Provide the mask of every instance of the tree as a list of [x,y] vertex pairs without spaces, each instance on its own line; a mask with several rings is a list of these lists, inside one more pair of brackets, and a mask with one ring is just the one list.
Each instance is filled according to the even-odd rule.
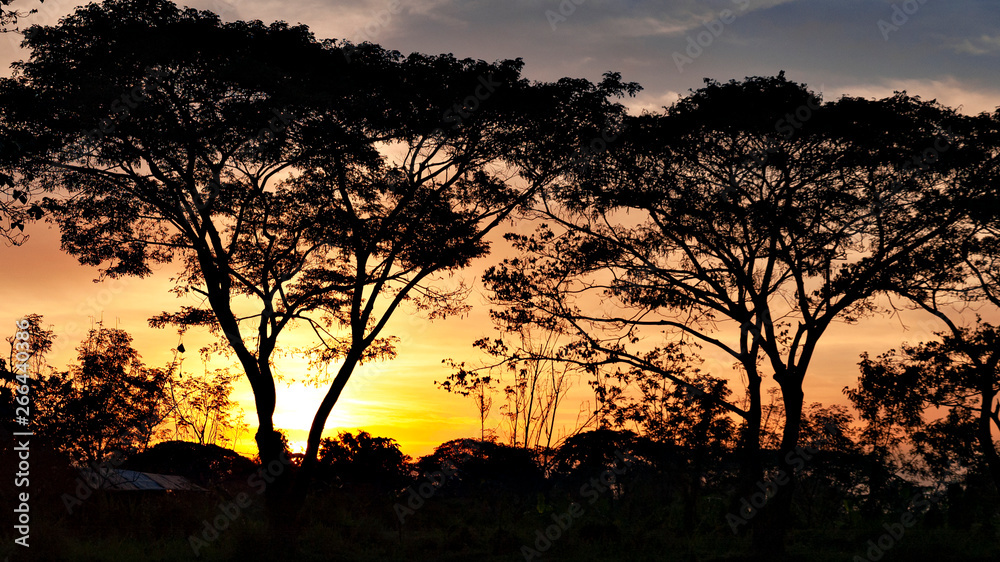
[[[24,316],[21,320],[27,323],[26,331],[30,334],[28,340],[19,339],[13,336],[5,338],[11,349],[6,363],[0,358],[0,364],[13,366],[16,362],[27,362],[29,372],[38,375],[42,374],[46,366],[46,356],[51,350],[56,336],[50,326],[46,329],[43,324],[44,320],[42,315],[32,313]],[[16,355],[22,346],[16,345],[20,341],[27,341],[28,355],[28,361],[16,361]]]
[[[562,156],[567,144],[605,126],[609,118],[624,109],[612,99],[633,91],[635,86],[622,83],[618,75],[608,74],[600,84],[567,79],[554,83],[531,84],[520,76],[521,60],[493,63],[413,54],[400,62],[403,98],[392,117],[399,127],[394,133],[401,155],[358,168],[335,152],[314,159],[315,169],[289,182],[297,200],[313,202],[322,212],[314,238],[329,250],[321,272],[305,283],[323,280],[339,284],[336,292],[324,306],[326,326],[336,325],[348,333],[341,338],[332,338],[331,357],[342,362],[313,420],[303,466],[304,482],[308,480],[327,418],[357,366],[370,354],[385,348],[379,339],[392,315],[407,301],[433,319],[466,310],[464,287],[444,284],[442,276],[454,273],[488,252],[487,235],[525,205],[567,165]],[[476,94],[465,98],[465,106],[439,112],[468,91]],[[537,164],[543,161],[557,163],[553,171]]]
[[181,475],[202,486],[220,486],[236,482],[246,483],[249,477],[259,473],[260,467],[248,458],[228,449],[213,445],[202,445],[185,441],[161,441],[155,445],[126,459],[120,468],[152,473]]
[[53,27],[32,27],[26,41],[32,60],[18,64],[18,79],[5,80],[2,87],[18,131],[33,133],[38,140],[29,160],[44,172],[21,183],[68,189],[74,196],[48,202],[62,228],[64,248],[86,264],[105,266],[102,276],[150,275],[150,265],[182,256],[204,282],[200,289],[211,303],[213,320],[235,352],[255,393],[259,425],[258,442],[264,459],[274,460],[281,452],[273,427],[274,391],[267,346],[274,344],[267,331],[259,341],[245,340],[232,300],[252,290],[239,282],[237,248],[245,231],[240,218],[255,209],[272,178],[309,153],[293,136],[290,116],[303,104],[302,65],[320,66],[322,49],[303,27],[238,22],[222,25],[214,14],[192,10],[181,11],[169,2],[133,2],[122,0],[82,7]]
[[21,131],[14,130],[10,121],[10,112],[6,108],[0,115],[0,220],[0,236],[8,245],[19,245],[27,241],[29,235],[23,234],[27,223],[40,219],[43,212],[37,201],[40,189],[25,187],[22,180],[32,177],[32,170],[24,165],[25,158],[35,143],[30,136]]
[[[154,318],[151,323],[209,324],[220,331],[234,350],[254,390],[259,429],[256,437],[263,461],[277,460],[281,452],[271,421],[275,397],[271,360],[280,333],[295,320],[312,327],[333,360],[343,361],[310,431],[304,475],[313,467],[325,420],[359,361],[392,356],[392,338],[381,335],[388,318],[407,300],[437,316],[461,310],[460,291],[435,289],[422,283],[463,266],[487,250],[484,236],[548,178],[537,175],[521,190],[505,185],[505,171],[489,167],[503,158],[559,161],[561,144],[551,143],[547,150],[526,150],[517,141],[542,124],[554,135],[576,133],[587,116],[573,119],[572,108],[585,108],[603,118],[608,96],[625,88],[613,77],[596,87],[585,81],[566,81],[533,90],[519,75],[521,61],[486,62],[416,55],[406,58],[376,46],[317,43],[304,27],[237,22],[222,25],[213,14],[176,8],[172,3],[116,1],[82,8],[55,27],[38,29],[28,40],[33,59],[20,65],[21,78],[4,83],[11,97],[41,96],[45,103],[24,104],[19,120],[53,138],[39,157],[51,165],[43,182],[70,187],[75,196],[49,203],[63,230],[63,246],[86,264],[105,265],[104,275],[149,275],[150,264],[181,258],[186,267],[178,288],[205,295],[211,310],[188,309]],[[390,165],[380,150],[400,149],[403,156]],[[347,328],[349,337],[329,332],[332,326]],[[73,84],[73,96],[62,95],[66,84]]]
[[[275,395],[270,360],[279,333],[296,314],[321,305],[330,285],[314,280],[308,288],[288,295],[285,291],[296,273],[321,268],[324,261],[298,242],[300,231],[276,244],[267,242],[270,205],[286,204],[269,192],[274,179],[324,149],[361,164],[378,157],[371,144],[385,140],[364,118],[362,104],[368,102],[367,117],[380,117],[372,91],[384,88],[369,72],[397,55],[372,47],[348,64],[339,47],[318,44],[304,27],[238,22],[222,25],[213,13],[179,9],[170,2],[131,2],[122,0],[84,7],[55,27],[34,27],[27,41],[33,59],[19,66],[20,78],[3,84],[21,129],[46,139],[32,157],[48,167],[36,184],[67,187],[75,196],[48,202],[62,226],[64,248],[88,264],[105,266],[102,276],[149,275],[151,264],[181,258],[188,267],[179,288],[206,295],[211,311],[185,310],[181,314],[153,320],[208,324],[219,329],[236,354],[254,391],[259,425],[257,440],[265,463],[278,458],[281,449],[271,421]],[[259,313],[242,316],[237,296],[259,300]],[[280,296],[294,303],[282,318],[271,314]],[[294,225],[315,224],[316,216],[297,217]],[[249,319],[258,323],[248,334],[243,327]],[[64,95],[66,84],[72,85],[73,95]],[[359,141],[366,126],[371,137]],[[313,72],[326,67],[330,74]]]
[[[887,290],[890,268],[932,243],[964,215],[969,194],[982,190],[982,183],[967,183],[963,170],[981,154],[966,142],[972,124],[948,108],[901,94],[880,101],[846,98],[824,104],[804,87],[780,76],[725,83],[710,82],[661,114],[628,118],[619,138],[595,164],[552,190],[536,215],[548,222],[532,236],[510,236],[523,256],[506,261],[486,276],[499,303],[570,322],[584,342],[606,358],[657,371],[657,366],[645,363],[635,347],[650,330],[669,330],[685,339],[716,347],[732,357],[748,380],[748,409],[718,401],[746,420],[743,436],[744,487],[760,480],[761,380],[770,372],[781,389],[785,417],[779,458],[794,454],[799,439],[803,401],[802,383],[818,343],[832,322],[853,322],[874,310],[873,297]],[[782,550],[795,474],[790,485],[779,488],[773,506],[753,521],[755,549]],[[916,169],[913,155],[947,135],[953,149]]]
[[[5,111],[0,112],[0,220],[0,236],[9,245],[20,245],[28,240],[28,235],[24,234],[26,224],[40,219],[44,213],[37,200],[38,191],[25,188],[19,180],[25,172],[30,179],[32,172],[23,166],[24,157],[35,143],[33,137],[19,130],[9,121],[10,107],[5,107]],[[18,27],[19,19],[37,13],[38,9],[31,9],[26,12],[8,9],[14,0],[0,0],[0,34],[13,33],[22,33]]]
[[[684,466],[677,481],[684,486],[683,519],[686,530],[694,531],[696,508],[704,482],[710,482],[711,467],[718,467],[736,446],[736,427],[728,411],[709,397],[727,400],[731,393],[725,380],[707,375],[691,366],[692,357],[685,355],[676,345],[660,351],[661,356],[654,360],[650,355],[644,359],[657,362],[659,370],[654,371],[631,367],[623,380],[638,389],[638,393],[620,392],[621,397],[630,396],[623,404],[611,409],[616,427],[622,428],[628,423],[634,424],[639,431],[639,435],[655,444],[654,449],[667,453],[663,455]],[[661,373],[671,372],[689,384],[676,385]],[[657,459],[662,465],[665,458]]]
[[359,430],[356,435],[349,432],[340,432],[336,439],[326,438],[321,441],[319,460],[321,470],[344,482],[382,486],[397,491],[403,487],[410,477],[410,457],[401,452],[398,445],[392,438],[374,437],[367,432]]
[[534,496],[543,486],[544,474],[533,451],[490,441],[479,441],[471,439],[457,439],[438,445],[432,454],[420,458],[415,465],[418,472],[425,476],[440,472],[445,476],[442,493],[448,494],[469,494],[491,505],[491,509],[497,510],[504,500],[514,496],[526,497],[529,493],[534,504]]
[[[0,358],[0,380],[3,384],[0,388],[0,414],[7,423],[18,418],[17,406],[22,407],[27,413],[26,417],[32,424],[33,417],[32,412],[33,408],[32,399],[33,388],[39,378],[44,376],[47,367],[46,356],[52,349],[55,337],[53,330],[44,327],[42,314],[27,314],[18,321],[15,334],[5,339],[11,348],[7,359]],[[26,338],[17,336],[26,334]],[[26,397],[19,400],[19,396]]]
[[0,236],[10,245],[20,245],[27,241],[28,237],[24,232],[25,224],[30,221],[39,219],[42,215],[42,210],[34,200],[31,192],[15,188],[15,176],[12,169],[12,164],[17,161],[20,146],[13,141],[0,139],[0,216],[5,221],[0,226]]
[[230,373],[228,368],[216,369],[210,374],[208,370],[208,361],[211,348],[206,347],[199,350],[205,372],[200,376],[190,374],[185,380],[182,368],[183,361],[178,362],[176,374],[172,368],[165,384],[165,395],[168,411],[166,420],[174,424],[173,435],[174,439],[193,436],[199,445],[213,445],[220,441],[224,444],[231,439],[235,444],[236,434],[225,437],[227,433],[238,431],[240,423],[233,415],[233,410],[236,405],[231,399],[232,385],[237,376]]
[[[636,460],[637,454],[648,441],[637,437],[633,431],[625,430],[597,429],[578,433],[567,438],[558,449],[552,463],[552,472],[562,476],[570,490],[578,489],[584,482],[593,481],[595,475],[600,475],[613,468],[614,481],[609,487],[616,498],[626,493],[624,480],[632,480],[636,470],[626,469]],[[627,474],[622,478],[622,469]]]
[[78,361],[68,371],[38,378],[34,396],[36,433],[46,439],[80,465],[105,461],[114,453],[126,455],[145,449],[149,444],[155,429],[163,420],[164,412],[163,388],[167,377],[167,370],[147,368],[131,344],[132,338],[123,330],[106,328],[100,322],[88,334],[78,349]]
[[[0,33],[18,32],[18,28],[8,29],[7,26],[12,24],[16,26],[19,19],[38,12],[37,9],[32,9],[27,12],[23,12],[16,10],[11,10],[7,7],[13,4],[14,0],[0,0]],[[44,0],[39,0],[39,3],[44,3]]]
[[[735,426],[729,412],[710,397],[727,400],[731,394],[727,381],[706,374],[691,366],[692,357],[682,353],[677,345],[660,351],[661,356],[656,361],[660,370],[653,371],[632,367],[624,380],[635,387],[637,393],[631,395],[625,391],[619,393],[623,398],[613,411],[614,424],[620,428],[632,423],[640,435],[664,443],[693,450],[710,449],[717,453],[734,446]],[[682,379],[686,384],[676,384],[661,373],[669,372]],[[653,357],[647,356],[645,360],[654,361]]]
[[[455,371],[437,386],[447,391],[474,397],[481,414],[483,429],[488,411],[487,405],[492,405],[493,382],[504,380],[505,373],[512,377],[502,391],[505,401],[500,410],[507,427],[507,439],[511,446],[537,449],[540,445],[549,450],[568,435],[556,438],[556,414],[572,383],[572,378],[580,373],[580,368],[566,360],[573,351],[560,343],[562,335],[555,326],[536,327],[530,324],[508,322],[503,316],[491,311],[495,330],[500,332],[500,337],[477,339],[472,345],[491,358],[477,367],[466,367],[466,362],[457,363],[450,359],[444,361]],[[595,411],[568,433],[574,434],[599,417]],[[564,360],[548,359],[557,355]]]
[[856,439],[856,432],[853,426],[854,419],[845,406],[839,405],[824,406],[820,403],[814,402],[803,408],[802,435],[802,441],[804,445],[840,453],[856,453],[858,449]]
[[[464,365],[456,364],[451,361],[450,366],[459,370],[450,375],[442,382],[434,381],[437,386],[448,392],[453,392],[468,397],[472,397],[479,413],[481,425],[480,441],[486,441],[486,433],[485,424],[493,404],[493,396],[495,389],[491,384],[495,379],[490,375],[481,375],[474,372],[464,370]],[[491,430],[490,440],[495,439],[495,431]]]
[[[943,332],[936,335],[941,339],[912,346],[903,345],[900,352],[890,351],[873,360],[863,354],[858,387],[844,391],[859,410],[867,424],[864,434],[873,452],[892,451],[905,442],[913,447],[912,456],[922,462],[906,466],[911,472],[940,481],[970,469],[990,475],[995,489],[1000,489],[995,468],[998,447],[992,438],[992,428],[1000,429],[1000,416],[994,404],[996,395],[1000,390],[1000,336],[996,327],[980,321],[973,329],[959,329],[958,333]],[[931,418],[930,407],[946,409],[943,416]],[[979,422],[984,418],[990,422],[983,436]]]
[[[974,190],[970,197],[957,200],[956,205],[968,208],[964,219],[950,226],[948,235],[940,237],[934,244],[923,247],[908,260],[897,264],[890,277],[892,290],[913,306],[930,314],[945,325],[947,331],[938,335],[941,339],[939,344],[928,342],[914,348],[903,348],[907,361],[933,365],[936,378],[931,381],[944,395],[929,399],[933,402],[941,400],[955,408],[961,408],[955,401],[963,402],[975,396],[979,402],[972,407],[975,419],[968,419],[969,412],[951,411],[963,419],[967,428],[974,427],[977,456],[983,459],[996,490],[1000,492],[1000,458],[992,437],[993,427],[1000,427],[1000,405],[997,401],[997,364],[1000,358],[990,346],[995,340],[997,327],[978,318],[972,326],[963,310],[970,304],[980,308],[984,305],[993,310],[1000,309],[1000,221],[996,212],[1000,197],[997,187],[1000,175],[1000,115],[999,111],[974,117],[974,135],[968,142],[976,146],[980,155],[963,170],[965,184],[989,186],[984,190]],[[917,409],[922,403],[911,395],[905,401]],[[918,390],[916,396],[927,396]],[[956,393],[966,395],[961,400]]]
[[[864,499],[866,478],[869,486],[874,482],[885,481],[884,465],[870,462],[871,458],[863,453],[856,440],[858,434],[854,426],[854,419],[847,407],[840,405],[825,406],[817,401],[803,407],[800,443],[809,458],[801,457],[805,463],[800,469],[796,506],[796,512],[801,513],[799,523],[807,526],[837,524],[844,514],[851,514],[853,505]],[[880,521],[884,514],[873,509],[870,513],[875,516],[875,521]],[[877,507],[872,502],[869,507]]]

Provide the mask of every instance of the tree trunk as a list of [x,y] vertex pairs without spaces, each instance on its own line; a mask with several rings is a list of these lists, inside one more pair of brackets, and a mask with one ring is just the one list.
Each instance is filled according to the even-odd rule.
[[285,457],[280,435],[274,430],[273,417],[276,406],[276,390],[273,377],[267,368],[270,352],[260,352],[261,357],[254,356],[243,341],[237,320],[231,309],[230,293],[227,280],[205,264],[203,259],[202,268],[205,276],[210,304],[223,333],[237,357],[252,388],[258,421],[258,429],[255,436],[261,468],[266,474],[264,494],[271,523],[284,521],[281,502],[287,490],[291,473],[289,460]]
[[782,397],[785,410],[785,419],[777,469],[783,472],[785,476],[780,482],[764,483],[764,488],[774,485],[774,495],[767,502],[758,515],[759,525],[755,527],[752,544],[754,552],[760,555],[782,555],[785,551],[785,541],[790,520],[792,500],[797,482],[795,469],[803,460],[797,449],[800,430],[803,401],[803,394],[800,377],[791,377],[789,372],[783,377],[776,377],[782,390]]
[[987,466],[997,492],[1000,492],[1000,458],[995,447],[992,435],[992,408],[995,397],[993,390],[993,374],[986,371],[981,378],[982,384],[980,385],[981,405],[979,418],[977,422],[977,439],[981,452],[986,460]]
[[260,364],[268,365],[269,353],[262,357],[255,357],[246,346],[243,340],[236,317],[231,308],[231,294],[228,277],[217,268],[210,252],[204,248],[199,250],[199,261],[205,280],[209,302],[226,339],[235,353],[252,388],[258,420],[258,430],[255,436],[261,465],[265,468],[273,462],[282,462],[283,448],[273,426],[273,415],[276,404],[276,391],[273,378],[269,372],[261,371]]
[[697,442],[690,444],[689,448],[693,453],[688,492],[684,507],[683,524],[686,532],[693,534],[696,528],[697,503],[701,494],[701,478],[704,468],[706,452],[709,446],[708,437],[708,428],[712,418],[710,406],[703,400],[701,418],[695,428]]
[[291,496],[292,508],[293,512],[298,513],[304,504],[307,492],[318,465],[318,451],[323,430],[331,412],[359,361],[361,356],[361,351],[351,350],[347,355],[341,368],[315,414],[309,433],[306,450],[299,473],[295,480]]
[[[750,497],[763,474],[760,456],[760,439],[762,415],[761,410],[761,377],[757,375],[753,371],[749,371],[747,392],[750,399],[750,405],[746,413],[744,431],[740,438],[738,458],[740,475],[738,481],[737,495],[730,507],[730,513],[745,518],[746,514],[741,512],[742,508],[741,499]],[[748,521],[749,527],[752,531],[758,525],[758,521],[752,517]],[[734,532],[740,529],[734,527]]]

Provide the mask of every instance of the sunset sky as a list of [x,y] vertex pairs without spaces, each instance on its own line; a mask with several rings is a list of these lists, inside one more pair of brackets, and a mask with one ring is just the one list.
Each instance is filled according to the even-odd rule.
[[[191,0],[185,4],[219,13],[226,20],[281,20],[309,25],[317,37],[369,41],[403,52],[446,53],[489,60],[522,57],[525,77],[552,81],[564,76],[598,80],[605,71],[616,71],[645,88],[636,98],[624,101],[632,111],[657,110],[702,85],[705,76],[722,81],[785,71],[788,78],[805,84],[828,100],[847,94],[880,98],[900,89],[974,114],[1000,106],[1000,1],[958,1],[728,0],[663,2],[575,0],[547,1],[400,0],[355,2],[254,0],[237,2]],[[468,316],[429,323],[404,311],[388,325],[402,340],[396,361],[364,367],[352,380],[327,425],[329,434],[359,428],[400,441],[404,453],[421,456],[448,439],[479,435],[479,420],[471,399],[446,394],[432,384],[449,374],[441,359],[477,361],[470,343],[491,333],[487,303],[477,279],[482,270],[506,256],[505,242],[495,235],[494,254],[477,262],[460,276],[476,286]],[[49,224],[29,225],[30,241],[22,247],[1,247],[4,269],[0,318],[12,331],[14,319],[31,312],[42,313],[60,338],[50,363],[63,369],[94,318],[129,331],[148,366],[164,366],[173,356],[177,332],[148,328],[147,317],[198,301],[179,300],[169,293],[171,268],[165,267],[149,278],[93,283],[98,271],[59,251],[58,232]],[[856,380],[859,352],[878,354],[903,342],[924,341],[943,326],[924,315],[910,311],[894,318],[872,318],[854,326],[834,325],[820,346],[805,384],[806,402],[847,403],[840,390]],[[275,425],[288,431],[292,442],[303,442],[323,392],[308,385],[279,386]],[[50,24],[82,3],[65,0],[17,0],[11,8],[40,10],[27,21]],[[581,380],[565,403],[560,421],[571,427],[581,402],[591,396]],[[0,38],[0,66],[25,57],[15,33]],[[207,334],[191,332],[184,339],[189,358],[184,369],[197,369],[196,349],[213,341]],[[249,385],[241,384],[237,391],[252,431],[256,426]],[[705,371],[728,377],[728,363],[708,354]],[[305,364],[292,359],[280,359],[281,372],[300,377]],[[251,435],[244,435],[241,452],[255,453]],[[308,341],[304,332],[285,339],[287,346]],[[497,396],[492,424],[496,427],[501,399]],[[743,395],[735,380],[734,396]]]

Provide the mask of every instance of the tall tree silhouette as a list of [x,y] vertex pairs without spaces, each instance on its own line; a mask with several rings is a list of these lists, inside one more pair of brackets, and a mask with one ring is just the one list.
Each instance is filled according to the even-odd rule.
[[[983,185],[966,182],[962,164],[975,159],[961,137],[968,134],[968,122],[949,109],[900,94],[880,101],[846,98],[824,105],[814,94],[781,76],[723,83],[711,81],[661,114],[629,118],[620,137],[597,162],[552,191],[538,214],[551,224],[532,236],[512,237],[525,256],[508,260],[487,275],[498,302],[569,321],[593,350],[646,369],[636,345],[650,329],[674,331],[682,337],[718,348],[733,358],[748,378],[749,409],[726,406],[744,417],[744,487],[763,478],[759,455],[761,381],[769,372],[780,385],[786,415],[779,457],[793,455],[799,439],[804,378],[821,337],[834,321],[852,322],[873,311],[873,296],[886,289],[887,270],[942,235],[967,210],[960,200]],[[760,551],[782,550],[795,478],[754,521],[754,547]],[[955,148],[918,168],[911,160],[945,134]]]
[[[308,481],[328,417],[357,366],[371,354],[389,352],[393,340],[382,336],[390,318],[407,303],[432,319],[466,310],[464,285],[445,282],[443,275],[457,271],[488,252],[487,235],[534,199],[536,193],[558,177],[567,145],[605,127],[610,116],[623,110],[613,99],[634,90],[634,85],[622,83],[618,75],[609,74],[597,85],[583,79],[534,84],[520,77],[521,60],[494,63],[415,54],[396,60],[399,84],[380,101],[395,127],[391,132],[397,153],[361,162],[333,149],[310,160],[312,169],[288,181],[289,204],[321,209],[302,237],[327,251],[315,272],[301,278],[302,293],[311,295],[315,286],[325,284],[336,287],[317,308],[328,326],[338,326],[347,333],[324,338],[332,358],[342,362],[314,418],[303,463],[303,483]],[[274,221],[273,233],[291,223],[288,219]],[[541,160],[557,164],[554,169],[533,165]],[[368,56],[364,48],[352,52],[352,59]]]
[[[169,319],[216,326],[238,358],[254,391],[258,422],[257,443],[265,463],[279,458],[281,449],[272,421],[275,393],[270,361],[278,334],[298,311],[279,318],[270,313],[293,276],[323,260],[296,243],[269,244],[267,226],[275,200],[272,184],[294,166],[304,166],[320,151],[336,152],[360,161],[376,158],[370,143],[385,139],[360,116],[365,102],[369,116],[381,116],[373,94],[383,87],[364,60],[387,64],[395,55],[372,47],[369,58],[355,57],[350,65],[337,46],[317,43],[306,28],[256,22],[222,24],[213,13],[179,9],[169,1],[139,2],[121,0],[85,6],[52,27],[33,27],[27,39],[31,60],[18,64],[19,79],[5,80],[2,88],[12,110],[9,119],[39,138],[30,163],[46,166],[40,174],[21,178],[22,185],[64,189],[72,195],[48,202],[63,231],[63,247],[86,264],[101,265],[105,276],[149,275],[154,264],[181,258],[186,268],[178,286],[205,296],[211,311],[190,310]],[[241,295],[257,301],[257,314],[241,315],[232,301]],[[316,284],[311,293],[295,297],[312,307],[327,287]],[[296,225],[311,221],[299,216]]]
[[[458,293],[426,284],[436,276],[461,267],[488,250],[483,237],[551,177],[537,174],[516,186],[504,183],[514,172],[495,163],[563,160],[564,138],[601,128],[610,97],[628,88],[612,75],[599,85],[571,80],[536,87],[519,78],[520,61],[486,63],[445,56],[403,56],[368,44],[358,47],[316,42],[306,28],[256,22],[221,23],[213,13],[177,9],[172,3],[116,0],[81,8],[54,27],[34,28],[28,40],[32,59],[18,65],[19,79],[4,82],[7,98],[38,101],[18,104],[17,120],[43,134],[46,143],[39,153],[49,166],[37,183],[69,189],[74,195],[49,203],[63,229],[63,246],[86,264],[103,265],[104,276],[149,275],[153,264],[181,258],[186,268],[178,286],[205,296],[211,310],[188,309],[154,318],[151,323],[209,324],[220,330],[235,352],[253,388],[258,416],[257,442],[263,462],[279,459],[281,449],[271,421],[276,393],[270,361],[280,332],[296,319],[311,325],[342,365],[314,421],[307,452],[306,474],[314,463],[322,427],[359,361],[391,354],[392,339],[381,334],[391,314],[407,299],[434,315],[456,311]],[[247,296],[257,311],[241,315],[234,300]],[[323,331],[336,324],[348,327],[348,336]],[[544,140],[528,146],[524,139],[545,130]]]
[[[889,277],[893,291],[902,296],[917,309],[927,312],[944,324],[946,332],[939,334],[940,343],[927,342],[914,348],[903,348],[907,362],[919,362],[924,368],[923,375],[932,379],[922,381],[950,397],[924,398],[923,404],[942,401],[954,405],[956,415],[967,416],[969,404],[958,406],[959,394],[975,394],[974,421],[968,420],[968,427],[974,426],[979,458],[983,459],[996,487],[1000,492],[1000,458],[992,437],[993,427],[1000,427],[1000,403],[998,399],[997,367],[1000,356],[995,352],[996,326],[979,318],[972,325],[961,313],[969,303],[978,308],[977,314],[1000,309],[1000,222],[996,210],[1000,201],[1000,192],[997,187],[1000,176],[1000,110],[975,116],[974,136],[970,140],[981,154],[964,169],[967,184],[989,186],[984,190],[975,190],[971,197],[957,203],[969,207],[965,219],[951,225],[948,235],[914,253],[909,260],[898,263]],[[914,394],[926,397],[924,388]]]

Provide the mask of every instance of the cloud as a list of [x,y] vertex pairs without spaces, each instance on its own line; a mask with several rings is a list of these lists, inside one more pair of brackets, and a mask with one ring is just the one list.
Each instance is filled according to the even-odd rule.
[[984,34],[975,39],[967,39],[951,46],[955,53],[977,56],[1000,52],[1000,35],[992,36]]
[[668,91],[658,95],[655,93],[639,93],[636,98],[625,100],[623,103],[632,114],[639,114],[645,111],[653,113],[662,113],[664,108],[672,106],[677,101],[683,97],[681,93],[674,91]]
[[1000,89],[981,89],[950,76],[937,79],[924,78],[902,79],[893,79],[871,84],[858,84],[839,86],[830,89],[825,99],[833,99],[843,94],[868,98],[884,98],[892,95],[894,91],[905,91],[911,95],[917,95],[926,100],[935,99],[943,105],[961,110],[964,114],[977,114],[984,111],[994,111],[1000,104]]

